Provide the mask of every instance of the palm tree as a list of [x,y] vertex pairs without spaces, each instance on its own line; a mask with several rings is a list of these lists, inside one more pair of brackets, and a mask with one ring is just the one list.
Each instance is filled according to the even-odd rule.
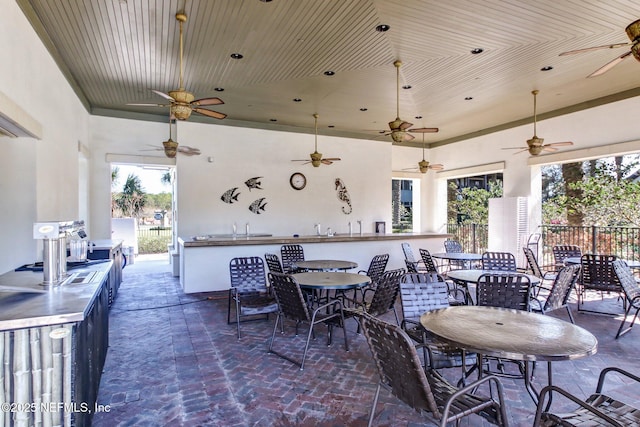
[[170,171],[168,171],[164,173],[161,178],[161,183],[166,185],[170,185],[172,180]]
[[140,178],[136,175],[130,173],[124,185],[122,193],[116,197],[116,204],[121,210],[124,216],[127,216],[137,218],[144,208],[146,200],[146,193],[142,187]]

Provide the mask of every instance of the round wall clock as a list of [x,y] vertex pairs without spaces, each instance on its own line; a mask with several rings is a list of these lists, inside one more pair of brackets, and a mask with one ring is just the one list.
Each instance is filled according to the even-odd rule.
[[306,179],[305,175],[299,172],[298,172],[291,174],[290,181],[290,186],[296,190],[302,190],[306,185]]

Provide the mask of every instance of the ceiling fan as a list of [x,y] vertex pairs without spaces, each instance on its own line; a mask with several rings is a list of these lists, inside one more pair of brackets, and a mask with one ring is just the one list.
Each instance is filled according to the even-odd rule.
[[527,150],[531,155],[536,156],[542,153],[542,151],[557,151],[559,146],[570,146],[574,143],[569,141],[544,144],[543,145],[544,139],[537,137],[536,130],[537,117],[536,114],[536,97],[539,92],[538,90],[534,90],[530,93],[532,93],[534,97],[534,134],[532,138],[526,141],[527,143],[527,147],[516,147],[502,148],[505,149],[516,149],[521,150],[513,154],[518,154]]
[[163,147],[158,147],[148,150],[143,151],[164,151],[166,157],[171,158],[175,158],[178,153],[183,154],[188,156],[199,155],[201,154],[200,149],[184,145],[179,145],[178,142],[172,139],[172,129],[176,124],[176,120],[174,116],[170,116],[169,125],[169,139],[163,142]]
[[315,120],[315,147],[314,152],[310,154],[310,160],[306,159],[302,160],[291,160],[297,162],[306,162],[302,164],[312,163],[313,167],[318,167],[322,164],[330,165],[335,161],[340,161],[340,158],[322,158],[322,153],[317,152],[317,130],[318,114],[314,112],[313,116]]
[[157,90],[152,90],[153,92],[169,101],[169,104],[141,104],[131,103],[126,105],[137,106],[143,106],[164,107],[169,106],[171,110],[171,114],[179,120],[187,120],[193,112],[217,119],[224,119],[226,114],[200,107],[207,106],[225,104],[220,98],[215,97],[205,98],[194,100],[194,95],[186,90],[183,83],[183,24],[187,19],[186,13],[179,12],[175,15],[180,27],[180,50],[179,63],[180,67],[179,74],[179,88],[168,92],[168,94]]
[[419,162],[417,167],[407,168],[401,170],[419,170],[422,174],[426,173],[429,169],[436,170],[443,170],[444,166],[441,164],[432,164],[425,160],[425,147],[424,134],[431,132],[427,129],[431,128],[418,128],[411,131],[413,132],[422,133],[422,147],[423,159]]
[[606,45],[574,50],[561,53],[558,55],[563,56],[575,54],[609,48],[610,49],[632,45],[631,48],[626,52],[606,64],[586,77],[595,77],[603,74],[611,69],[632,54],[640,62],[640,19],[633,22],[626,27],[625,30],[631,42]]
[[409,129],[413,124],[405,121],[400,118],[399,110],[400,96],[400,80],[399,69],[403,62],[397,60],[393,62],[396,68],[397,86],[397,116],[395,120],[389,123],[390,131],[383,134],[386,136],[390,134],[394,143],[400,143],[413,140],[415,137],[408,132],[431,133],[438,132],[438,128],[420,128],[415,130]]

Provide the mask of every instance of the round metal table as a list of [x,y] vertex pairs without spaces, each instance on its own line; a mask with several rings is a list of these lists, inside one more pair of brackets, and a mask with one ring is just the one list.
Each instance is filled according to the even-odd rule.
[[[455,281],[466,284],[469,283],[477,283],[479,277],[483,274],[509,274],[518,273],[513,271],[491,270],[453,270],[447,273],[447,277]],[[539,277],[529,274],[525,274],[529,279],[532,286],[538,285],[541,281]]]
[[576,359],[596,354],[598,342],[595,336],[584,328],[554,317],[525,311],[483,306],[456,306],[424,313],[420,319],[421,324],[439,340],[449,344],[478,354],[480,359],[481,355],[524,361],[525,370],[524,379],[527,390],[536,404],[540,395],[530,382],[529,362],[538,361],[548,361],[548,384],[552,385],[552,375],[551,362]]
[[358,264],[356,262],[339,260],[306,260],[302,261],[297,261],[292,264],[296,267],[300,269],[313,270],[326,271],[345,270],[357,268]]
[[447,252],[443,253],[434,253],[430,255],[434,258],[445,259],[451,261],[469,261],[467,262],[476,261],[480,261],[482,258],[482,254],[474,253],[464,253]]
[[310,290],[346,290],[359,288],[371,283],[370,277],[362,274],[339,272],[306,272],[293,274],[293,276],[301,287]]

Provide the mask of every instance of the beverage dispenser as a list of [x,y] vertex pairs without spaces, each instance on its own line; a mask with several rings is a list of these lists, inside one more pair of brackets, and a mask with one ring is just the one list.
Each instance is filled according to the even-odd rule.
[[67,241],[70,236],[76,234],[82,237],[86,236],[84,229],[84,221],[78,220],[76,221],[38,222],[34,223],[33,230],[34,238],[43,240],[43,285],[54,285],[59,284],[67,277]]

